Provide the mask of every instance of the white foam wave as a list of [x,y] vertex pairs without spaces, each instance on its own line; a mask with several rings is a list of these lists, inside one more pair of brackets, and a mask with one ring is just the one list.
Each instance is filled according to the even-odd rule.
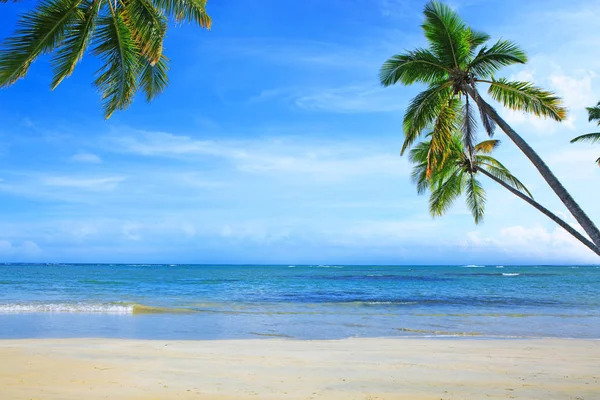
[[83,304],[69,303],[42,303],[40,304],[31,303],[27,304],[0,304],[0,314],[38,313],[93,313],[116,314],[132,314],[134,309],[133,305],[103,303],[94,304],[94,303]]
[[504,268],[504,266],[496,266],[496,268]]
[[502,273],[503,276],[518,276],[521,274],[517,273]]
[[462,266],[462,268],[485,268],[485,266],[475,265],[464,265],[466,266]]

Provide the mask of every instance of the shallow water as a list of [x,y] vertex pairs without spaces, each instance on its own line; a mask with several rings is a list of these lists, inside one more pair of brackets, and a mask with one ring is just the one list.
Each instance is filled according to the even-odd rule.
[[328,339],[350,337],[404,336],[549,337],[600,338],[600,268],[578,266],[259,266],[162,265],[41,265],[10,264],[0,266],[0,338],[69,337],[103,337],[181,339],[211,339],[284,337],[304,339]]

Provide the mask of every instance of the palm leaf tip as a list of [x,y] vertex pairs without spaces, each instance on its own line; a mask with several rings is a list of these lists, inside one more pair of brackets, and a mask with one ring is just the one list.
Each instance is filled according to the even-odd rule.
[[596,133],[585,134],[574,138],[569,142],[573,143],[582,142],[588,142],[593,143],[600,142],[600,132]]
[[483,47],[470,63],[468,64],[467,69],[471,71],[480,77],[487,77],[491,76],[502,68],[514,64],[523,64],[527,62],[527,57],[524,51],[514,42],[504,40],[500,40],[489,48]]
[[443,80],[448,77],[449,70],[443,66],[440,60],[433,54],[427,50],[421,49],[405,53],[396,55],[387,60],[381,67],[379,76],[380,82],[384,87],[392,85],[399,82],[405,85],[409,85],[416,82],[429,83],[435,83]]
[[510,109],[522,111],[536,115],[553,119],[560,122],[567,118],[567,110],[564,106],[561,98],[550,92],[535,86],[529,82],[511,81],[502,78],[491,80],[488,92],[493,99],[503,104]]
[[81,11],[79,10],[80,0],[42,0],[33,11],[26,14],[19,20],[15,34],[6,40],[0,53],[0,87],[8,86],[25,76],[32,62],[40,55],[49,53],[57,47],[63,40],[68,27],[75,23],[81,16]]
[[97,34],[97,44],[93,52],[101,58],[104,64],[97,72],[95,83],[101,92],[107,120],[117,110],[122,110],[131,104],[138,85],[137,78],[139,70],[139,50],[129,28],[120,14],[114,12],[109,15],[99,19]]
[[433,52],[445,65],[457,68],[463,65],[464,61],[470,54],[472,50],[472,37],[465,24],[457,13],[447,5],[436,1],[432,1],[427,3],[424,9],[425,20],[422,26],[423,30]]

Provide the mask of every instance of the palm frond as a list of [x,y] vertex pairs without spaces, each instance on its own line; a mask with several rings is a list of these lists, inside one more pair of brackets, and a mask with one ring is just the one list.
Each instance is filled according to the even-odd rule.
[[522,64],[527,62],[527,57],[525,53],[516,43],[504,40],[500,40],[489,48],[483,47],[466,68],[479,77],[489,77],[502,68],[514,64]]
[[122,15],[112,8],[110,14],[99,19],[96,33],[94,53],[101,58],[104,64],[97,72],[95,83],[102,93],[105,117],[109,118],[115,111],[123,109],[130,104],[137,89],[137,78],[139,70],[139,52],[131,31],[125,22]]
[[500,144],[500,140],[487,140],[485,141],[479,142],[475,147],[475,153],[479,153],[488,154],[493,152]]
[[600,101],[597,106],[593,107],[587,107],[586,109],[588,112],[588,116],[589,116],[588,120],[589,122],[594,121],[598,121],[598,125],[600,125]]
[[588,142],[593,143],[600,142],[600,132],[596,133],[592,133],[586,134],[576,137],[570,141],[571,143],[582,142]]
[[422,26],[426,37],[435,55],[442,61],[445,66],[453,68],[458,68],[464,65],[471,51],[471,34],[468,32],[464,23],[458,14],[448,6],[436,1],[432,1],[427,3],[424,10],[425,20]]
[[405,112],[403,124],[404,128],[405,138],[401,151],[401,156],[420,135],[425,128],[429,127],[438,116],[443,107],[445,102],[451,93],[451,83],[433,84],[427,89],[416,96],[410,103]]
[[396,55],[387,60],[382,66],[380,70],[380,81],[383,86],[389,86],[399,82],[405,85],[409,85],[416,82],[429,83],[435,83],[444,80],[448,77],[449,70],[441,62],[436,56],[429,51],[424,49],[418,49],[407,53]]
[[9,86],[26,74],[30,65],[39,55],[47,53],[55,49],[58,44],[63,40],[67,28],[81,18],[81,12],[79,8],[80,0],[41,0],[37,7],[32,11],[22,16],[18,23],[16,32],[4,42],[3,47],[0,51],[0,87]]
[[141,66],[140,81],[140,87],[146,95],[146,99],[149,103],[168,86],[168,79],[167,72],[169,68],[168,65],[168,60],[163,54],[159,61],[155,63],[151,62],[145,58],[141,58],[139,62]]
[[416,184],[417,189],[417,193],[420,195],[425,193],[430,187],[430,180],[426,176],[427,163],[422,163],[414,166],[411,175],[411,181]]
[[87,48],[94,30],[97,18],[102,4],[102,0],[85,0],[79,5],[80,12],[80,16],[67,31],[64,40],[51,60],[54,67],[54,75],[51,84],[51,89],[55,89],[65,78],[71,75],[76,65],[82,58]]
[[470,100],[468,96],[466,96],[463,108],[463,114],[462,133],[464,148],[470,158],[473,153],[474,145],[476,138],[477,126],[477,122],[475,117],[473,108],[470,103]]
[[432,192],[429,201],[429,207],[430,213],[434,216],[442,216],[452,206],[454,202],[460,195],[463,189],[463,177],[464,173],[457,168],[449,177],[438,185]]
[[481,46],[487,42],[491,38],[488,34],[484,32],[474,30],[469,27],[467,31],[468,40],[470,44],[470,55],[472,56],[477,48]]
[[159,9],[155,8],[151,0],[130,0],[127,4],[123,11],[124,19],[132,33],[133,37],[137,44],[142,56],[146,57],[150,63],[157,63],[161,58],[163,50],[163,42],[167,28],[167,19]]
[[478,224],[482,222],[485,211],[486,195],[484,190],[479,181],[475,178],[473,173],[470,173],[466,179],[466,188],[465,199],[467,206],[471,212],[474,218],[475,223]]
[[492,78],[488,92],[490,96],[510,109],[523,111],[538,116],[548,117],[557,121],[562,121],[566,118],[567,110],[563,105],[561,99],[553,93],[539,88],[528,82],[510,81],[503,78],[496,80]]
[[[491,117],[485,107],[486,107],[485,103],[481,102],[476,102],[480,113],[480,119],[485,130],[489,137],[493,137],[496,127],[496,123]],[[475,92],[477,96],[479,96],[478,92]]]
[[522,183],[502,164],[497,160],[492,157],[486,156],[478,156],[478,168],[483,168],[499,180],[514,188],[515,189],[525,193],[531,198],[533,198],[533,196],[523,183]]
[[427,176],[430,177],[434,170],[439,166],[445,162],[447,157],[453,153],[453,148],[449,146],[455,133],[460,129],[460,111],[461,109],[460,100],[452,96],[441,109],[438,116],[435,121],[431,136],[430,149],[427,160],[428,164]]
[[159,9],[164,10],[167,15],[173,17],[178,22],[184,21],[187,22],[192,22],[204,28],[210,29],[211,25],[211,19],[206,11],[206,0],[152,0],[153,4]]

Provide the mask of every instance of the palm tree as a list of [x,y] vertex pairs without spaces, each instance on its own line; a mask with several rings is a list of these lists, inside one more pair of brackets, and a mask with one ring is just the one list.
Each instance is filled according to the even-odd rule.
[[535,151],[502,119],[494,108],[484,100],[479,91],[480,84],[489,85],[488,92],[491,98],[509,108],[560,121],[566,119],[566,110],[557,96],[528,82],[512,81],[494,76],[502,67],[514,64],[524,64],[527,60],[525,53],[513,42],[500,40],[490,45],[485,44],[491,39],[487,34],[472,29],[466,25],[458,15],[446,5],[433,1],[426,5],[424,10],[425,20],[422,27],[429,46],[393,56],[382,65],[379,79],[384,87],[399,83],[405,85],[424,83],[428,87],[412,100],[404,114],[404,127],[405,139],[402,149],[402,154],[416,141],[427,127],[433,126],[428,167],[430,174],[436,159],[435,154],[443,154],[452,134],[458,129],[462,129],[464,146],[471,155],[475,141],[477,122],[475,114],[478,109],[483,128],[491,137],[496,126],[500,127],[506,134],[529,159],[596,245],[600,247],[600,231],[575,201]]
[[[586,134],[579,136],[571,140],[571,143],[586,141],[593,143],[600,142],[600,132],[596,133]],[[600,126],[600,101],[595,107],[588,107],[587,109],[589,117],[588,121],[598,121],[598,125]],[[600,156],[595,162],[600,166]]]
[[429,205],[430,212],[434,217],[441,216],[447,212],[457,198],[461,195],[465,196],[466,204],[472,214],[476,224],[482,223],[486,201],[486,194],[478,178],[480,174],[494,181],[541,212],[563,228],[582,243],[600,256],[600,248],[593,243],[563,220],[534,200],[528,189],[501,163],[489,154],[500,145],[500,140],[486,140],[475,145],[471,155],[465,152],[461,135],[453,134],[449,140],[446,154],[436,155],[436,166],[433,170],[429,168],[432,143],[431,140],[419,143],[412,148],[409,155],[410,161],[415,164],[412,173],[412,180],[416,184],[419,195],[430,191]]
[[[52,90],[71,74],[90,46],[93,54],[101,59],[103,65],[96,73],[95,84],[101,93],[105,117],[109,118],[115,110],[122,110],[129,106],[138,90],[145,92],[147,101],[154,99],[168,84],[168,59],[163,53],[163,45],[169,18],[179,21],[192,22],[204,28],[210,28],[211,20],[205,9],[206,0],[40,0],[36,8],[20,17],[15,34],[8,38],[0,50],[0,88],[9,86],[26,75],[31,64],[42,54],[52,54],[51,62],[54,74],[51,84]],[[5,3],[10,0],[0,0]]]

